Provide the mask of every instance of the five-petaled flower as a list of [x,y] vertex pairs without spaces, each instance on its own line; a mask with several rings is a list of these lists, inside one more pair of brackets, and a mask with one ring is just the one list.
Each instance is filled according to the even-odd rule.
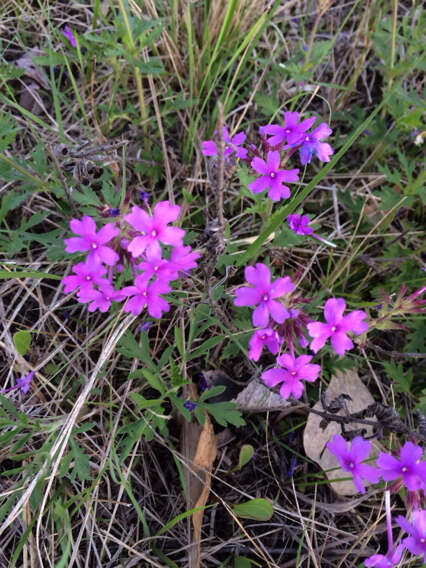
[[290,188],[282,183],[285,182],[295,182],[299,181],[298,173],[300,169],[284,170],[280,170],[281,155],[279,151],[270,151],[267,155],[267,162],[257,156],[252,160],[251,165],[255,171],[262,175],[249,185],[254,194],[260,193],[269,188],[268,194],[271,200],[278,201],[283,198],[287,198],[291,196]]
[[104,280],[103,278],[107,272],[105,267],[89,257],[88,257],[87,261],[79,263],[73,266],[72,269],[75,275],[70,275],[63,278],[63,282],[65,286],[64,291],[65,293],[69,293],[80,287],[80,294],[84,294],[87,295],[87,292],[93,289],[93,284],[97,285]]
[[[245,132],[241,132],[237,134],[232,138],[230,137],[229,132],[225,125],[223,128],[223,136],[225,144],[224,157],[229,158],[234,152],[237,158],[245,159],[247,156],[247,149],[241,146],[244,142],[246,138]],[[217,144],[214,140],[202,141],[202,153],[206,156],[213,156],[218,155],[219,152]]]
[[260,128],[260,133],[263,135],[272,135],[267,141],[270,146],[274,147],[283,144],[286,140],[290,146],[296,145],[304,139],[306,133],[314,123],[316,119],[314,116],[299,123],[300,116],[298,112],[293,112],[287,111],[285,114],[285,121],[284,126],[277,124],[268,125]]
[[257,306],[253,313],[253,323],[255,327],[267,327],[269,322],[270,317],[278,323],[283,323],[289,315],[288,311],[282,303],[276,300],[284,295],[295,290],[295,286],[289,277],[279,278],[271,284],[271,273],[269,267],[262,263],[257,263],[256,267],[248,266],[245,270],[245,276],[247,281],[255,287],[242,287],[236,290],[235,306]]
[[301,143],[300,156],[302,165],[305,165],[311,161],[314,152],[320,160],[324,162],[330,162],[330,156],[335,152],[329,144],[322,141],[332,133],[332,129],[325,123],[321,123],[312,133],[307,133]]
[[103,262],[108,265],[114,265],[119,259],[119,255],[110,247],[105,244],[117,236],[121,231],[113,223],[109,223],[101,228],[97,234],[96,229],[96,224],[93,218],[85,214],[82,220],[72,219],[70,223],[71,228],[74,233],[82,236],[65,239],[66,251],[71,253],[78,252],[85,252],[90,251],[87,259],[92,259],[98,262]]
[[313,382],[318,378],[321,366],[316,364],[309,364],[313,357],[306,355],[302,355],[296,358],[288,354],[283,354],[277,358],[277,363],[283,368],[277,368],[266,371],[262,374],[262,378],[269,387],[273,387],[282,382],[283,384],[280,389],[280,394],[284,399],[288,399],[291,394],[297,399],[301,397],[303,392],[304,386],[302,380]]
[[403,481],[406,487],[411,491],[415,491],[425,486],[426,476],[426,461],[421,461],[423,456],[423,449],[408,440],[401,449],[399,460],[391,455],[383,452],[378,456],[377,465],[380,469],[381,475],[385,481],[389,481],[397,479],[402,476]]
[[364,439],[360,436],[355,437],[352,441],[350,450],[347,443],[341,435],[336,434],[331,441],[326,444],[331,453],[336,456],[343,470],[350,472],[353,476],[355,485],[358,491],[365,493],[366,491],[362,478],[364,478],[373,483],[378,483],[380,476],[380,472],[375,468],[362,462],[367,459],[371,450],[372,443]]
[[416,555],[423,554],[423,561],[426,562],[426,509],[414,511],[412,515],[412,520],[411,524],[404,516],[398,516],[396,520],[403,530],[405,530],[410,536],[405,538],[402,542],[410,552]]
[[401,545],[394,551],[385,556],[381,554],[375,554],[365,560],[365,566],[368,568],[372,567],[377,568],[392,568],[398,564],[399,564],[403,551],[405,547]]
[[169,245],[183,247],[183,239],[185,232],[182,228],[168,226],[168,224],[176,220],[180,213],[180,206],[176,205],[170,205],[169,201],[161,201],[156,204],[152,216],[138,206],[134,206],[131,213],[125,216],[125,220],[138,231],[140,231],[140,235],[136,236],[129,244],[127,248],[134,258],[138,257],[149,247],[154,253],[161,254],[160,242]]
[[309,235],[313,233],[314,229],[311,227],[309,227],[310,220],[307,215],[291,214],[287,216],[287,221],[289,225],[291,230],[293,230],[296,234],[303,235]]
[[170,292],[171,288],[168,283],[158,280],[150,284],[144,275],[140,275],[136,277],[134,286],[128,286],[120,290],[124,296],[131,296],[124,309],[125,312],[130,312],[135,315],[139,315],[146,305],[150,315],[156,318],[161,318],[163,313],[170,311],[170,306],[166,300],[159,295]]
[[281,339],[276,330],[268,328],[256,330],[249,342],[250,347],[249,356],[253,361],[258,361],[262,352],[264,345],[268,348],[271,353],[275,354],[278,352],[280,343],[281,343]]
[[102,279],[96,283],[99,289],[95,290],[94,288],[82,290],[78,296],[80,303],[86,303],[91,302],[88,308],[89,312],[95,312],[97,309],[101,312],[105,313],[111,306],[112,301],[121,302],[126,296],[121,290],[117,291],[111,283],[107,279]]
[[352,349],[354,345],[352,341],[347,335],[348,332],[352,332],[358,335],[368,331],[368,324],[362,320],[367,317],[367,313],[361,310],[357,310],[343,316],[346,306],[344,299],[340,298],[332,298],[326,301],[324,312],[324,316],[328,323],[314,322],[307,324],[308,331],[313,340],[311,343],[310,348],[316,353],[324,346],[328,338],[331,338],[331,343],[335,351],[340,355],[344,355],[346,351]]

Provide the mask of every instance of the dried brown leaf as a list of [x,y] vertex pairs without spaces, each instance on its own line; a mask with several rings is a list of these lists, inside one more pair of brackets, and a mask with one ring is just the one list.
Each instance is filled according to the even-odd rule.
[[[320,426],[323,417],[310,412],[304,432],[303,442],[306,455],[320,465],[323,470],[338,468],[331,471],[324,471],[330,481],[349,476],[348,472],[343,471],[337,459],[328,449],[325,445],[337,434],[341,434],[342,430],[340,425],[335,422],[330,422],[324,430]],[[344,372],[339,371],[332,378],[326,392],[326,401],[330,401],[345,393],[353,399],[347,401],[347,406],[350,413],[360,412],[375,401],[369,391],[359,378],[356,371],[348,370]],[[358,493],[352,480],[332,482],[331,488],[339,495],[351,496]],[[373,441],[373,449],[370,457],[375,457],[382,449],[377,441]],[[360,424],[352,423],[346,426],[347,431],[359,428]],[[320,411],[325,411],[320,401],[313,408]],[[373,433],[371,426],[363,426],[369,436]],[[340,410],[337,414],[344,415],[344,411]]]

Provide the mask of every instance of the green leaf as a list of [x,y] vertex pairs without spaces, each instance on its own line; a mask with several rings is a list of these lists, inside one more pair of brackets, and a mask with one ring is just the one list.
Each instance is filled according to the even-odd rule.
[[58,275],[47,273],[35,271],[12,271],[0,270],[0,279],[27,278],[45,278],[49,279],[62,280],[62,277]]
[[232,505],[233,512],[238,516],[242,518],[257,520],[262,520],[266,521],[271,519],[274,513],[273,505],[268,500],[261,498],[255,498],[242,504]]
[[13,335],[13,341],[15,346],[17,350],[20,355],[25,356],[30,346],[32,337],[31,332],[26,330],[20,330]]
[[83,450],[77,443],[73,438],[70,438],[71,454],[72,452],[74,459],[74,469],[70,478],[74,481],[78,477],[80,481],[83,481],[91,479],[91,468],[89,458]]
[[249,444],[245,444],[241,447],[239,457],[239,461],[238,466],[232,471],[238,471],[242,469],[252,458],[255,452],[253,446]]
[[134,402],[135,402],[139,409],[143,409],[150,408],[157,406],[161,403],[163,399],[159,398],[155,399],[147,399],[145,398],[141,395],[137,393],[130,393],[130,395]]

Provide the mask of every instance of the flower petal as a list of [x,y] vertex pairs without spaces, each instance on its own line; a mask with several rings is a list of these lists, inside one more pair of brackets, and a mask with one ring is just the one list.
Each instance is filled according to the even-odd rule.
[[326,303],[324,309],[324,316],[327,322],[334,325],[338,324],[342,318],[344,312],[346,308],[346,301],[342,298],[330,298]]

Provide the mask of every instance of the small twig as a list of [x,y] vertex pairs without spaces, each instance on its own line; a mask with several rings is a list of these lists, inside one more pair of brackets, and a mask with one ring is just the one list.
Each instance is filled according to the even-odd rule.
[[225,227],[225,220],[223,212],[224,206],[224,201],[223,197],[225,186],[225,151],[224,128],[225,123],[224,118],[224,111],[222,103],[218,102],[219,113],[218,120],[218,132],[219,138],[218,151],[218,157],[219,161],[218,165],[219,173],[217,185],[216,200],[216,205],[220,231],[223,234]]

